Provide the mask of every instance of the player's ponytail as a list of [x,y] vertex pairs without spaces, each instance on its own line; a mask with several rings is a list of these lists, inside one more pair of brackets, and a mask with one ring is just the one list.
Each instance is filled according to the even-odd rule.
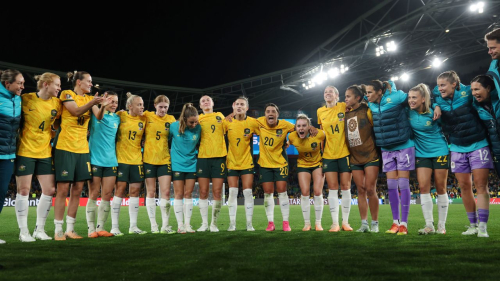
[[73,72],[67,72],[68,83],[69,82],[71,82],[74,89],[74,87],[76,87],[77,80],[82,80],[84,79],[84,75],[90,75],[88,72],[84,71],[76,71],[76,70]]
[[456,85],[455,90],[459,91],[460,89],[460,79],[458,75],[455,71],[451,70],[450,71],[446,71],[440,74],[437,78],[438,79],[445,79],[451,84],[456,83]]
[[198,112],[192,103],[187,103],[183,106],[179,119],[179,133],[183,135],[187,126],[187,119],[194,116],[198,116]]
[[52,84],[54,79],[60,79],[60,77],[56,74],[48,72],[46,72],[40,75],[35,75],[34,77],[37,82],[37,89],[40,90],[43,88],[43,84],[46,83],[49,85]]
[[410,89],[410,91],[414,91],[419,93],[421,97],[424,97],[424,112],[428,112],[430,107],[431,101],[430,95],[430,91],[427,85],[422,83],[421,83],[416,86]]
[[133,95],[131,92],[127,92],[126,94],[127,98],[126,104],[126,108],[128,111],[133,102],[135,98],[141,97],[137,95]]

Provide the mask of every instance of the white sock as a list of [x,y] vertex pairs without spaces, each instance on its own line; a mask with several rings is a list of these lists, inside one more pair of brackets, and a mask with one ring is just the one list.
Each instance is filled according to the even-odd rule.
[[44,227],[52,204],[52,196],[49,196],[42,194],[38,205],[37,208],[37,214],[36,229],[39,230],[44,231]]
[[310,206],[309,197],[307,196],[301,196],[301,207],[305,224],[310,224]]
[[109,215],[110,209],[110,201],[102,200],[98,208],[97,223],[96,231],[102,231],[107,220]]
[[314,196],[314,203],[315,215],[315,219],[316,223],[321,223],[322,218],[323,208],[324,204],[323,195],[319,195],[321,196]]
[[343,223],[349,224],[348,223],[351,206],[351,193],[350,189],[348,190],[343,190],[341,191],[342,197],[341,201],[342,209],[342,219]]
[[55,232],[63,232],[63,225],[64,221],[62,220],[54,220],[55,228]]
[[86,209],[86,216],[88,227],[88,233],[92,233],[95,232],[95,214],[97,206],[96,201],[89,198],[87,202]]
[[265,210],[268,221],[269,222],[274,222],[274,207],[275,205],[273,196],[272,192],[271,194],[267,193],[264,193],[264,202]]
[[421,194],[421,206],[425,222],[426,222],[426,226],[430,226],[433,225],[433,204],[431,195],[428,193],[424,194]]
[[200,213],[202,218],[202,224],[204,225],[208,225],[208,199],[200,199],[199,202]]
[[328,198],[330,211],[332,218],[332,223],[338,225],[339,223],[339,205],[338,194],[338,190],[329,190],[329,193]]
[[130,197],[129,202],[129,212],[130,224],[130,228],[135,227],[137,227],[137,221],[139,209],[139,197]]
[[156,205],[155,198],[148,198],[147,196],[146,200],[146,204],[147,212],[150,220],[151,226],[151,227],[156,226],[157,226],[156,217]]
[[188,198],[190,199],[184,199],[184,223],[186,226],[190,226],[190,222],[192,214],[193,206],[193,202],[192,198]]
[[174,211],[176,219],[178,224],[178,228],[181,228],[183,225],[183,200],[181,199],[174,199]]
[[283,220],[284,221],[289,221],[289,201],[288,196],[286,190],[285,192],[279,193],[278,192],[278,196],[280,204]]
[[246,219],[247,223],[252,223],[253,213],[254,205],[254,201],[252,191],[251,189],[244,189],[243,191],[245,206]]
[[16,214],[19,228],[21,233],[27,233],[28,231],[27,221],[29,204],[28,197],[28,195],[24,196],[18,193],[16,196],[16,200],[15,209]]
[[119,227],[119,219],[120,211],[122,200],[122,198],[115,195],[111,204],[111,208],[112,208],[111,212],[112,224],[112,229],[118,229]]
[[231,187],[229,188],[228,205],[230,221],[231,224],[235,224],[236,220],[237,206],[237,200],[238,188],[236,187]]
[[74,231],[74,226],[76,219],[72,217],[68,216],[66,216],[66,233],[69,233]]
[[217,222],[221,209],[222,205],[222,201],[220,200],[213,200],[212,211],[212,218],[211,225],[213,225],[217,226]]
[[160,201],[160,209],[162,217],[162,228],[166,228],[169,224],[169,219],[171,204],[170,205],[170,200],[162,198]]
[[447,219],[447,215],[448,211],[449,201],[447,193],[440,195],[438,195],[437,201],[438,211],[438,215],[439,223],[445,224]]

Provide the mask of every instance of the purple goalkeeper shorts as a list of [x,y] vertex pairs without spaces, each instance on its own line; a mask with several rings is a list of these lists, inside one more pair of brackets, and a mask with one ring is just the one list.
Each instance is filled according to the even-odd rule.
[[454,173],[471,173],[472,170],[479,169],[493,169],[494,167],[491,153],[489,147],[484,147],[477,150],[471,152],[465,153],[455,152],[451,152],[451,171]]
[[389,172],[397,170],[400,171],[410,171],[415,169],[415,147],[408,148],[395,151],[382,151],[383,168],[383,172]]

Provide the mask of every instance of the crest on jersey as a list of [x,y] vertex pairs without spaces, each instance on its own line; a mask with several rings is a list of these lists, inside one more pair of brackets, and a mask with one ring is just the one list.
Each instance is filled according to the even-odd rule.
[[392,102],[391,98],[387,98],[387,101],[386,99],[387,103],[391,103]]
[[432,122],[431,121],[427,121],[425,126],[431,126]]
[[139,129],[140,130],[144,129],[143,128],[143,123],[141,122],[138,123]]
[[72,99],[72,96],[70,94],[66,94],[66,99]]
[[314,151],[317,147],[317,143],[315,142],[314,142],[312,143],[311,144],[311,149],[312,147]]
[[244,134],[250,134],[250,129],[249,128],[245,128],[244,130]]
[[345,115],[343,114],[345,113],[339,112],[341,113],[337,113],[339,114],[337,115],[339,119],[339,121],[343,121],[345,119],[343,119]]
[[170,126],[170,124],[171,123],[167,122],[165,124],[165,130],[169,130]]
[[57,110],[53,109],[52,111],[51,109],[51,116],[54,117],[57,115]]
[[195,140],[197,139],[197,135],[193,135],[192,139]]
[[19,168],[19,171],[25,171],[26,167],[25,165],[21,165]]
[[466,91],[462,91],[461,94],[462,97],[465,97],[467,95]]

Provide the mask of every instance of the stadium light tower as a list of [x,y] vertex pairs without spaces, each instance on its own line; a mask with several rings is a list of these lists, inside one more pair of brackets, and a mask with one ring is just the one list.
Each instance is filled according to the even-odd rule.
[[410,77],[407,73],[403,73],[400,78],[401,78],[402,81],[408,81]]
[[443,61],[437,57],[435,58],[434,59],[432,63],[432,67],[438,68],[439,67],[440,67]]

